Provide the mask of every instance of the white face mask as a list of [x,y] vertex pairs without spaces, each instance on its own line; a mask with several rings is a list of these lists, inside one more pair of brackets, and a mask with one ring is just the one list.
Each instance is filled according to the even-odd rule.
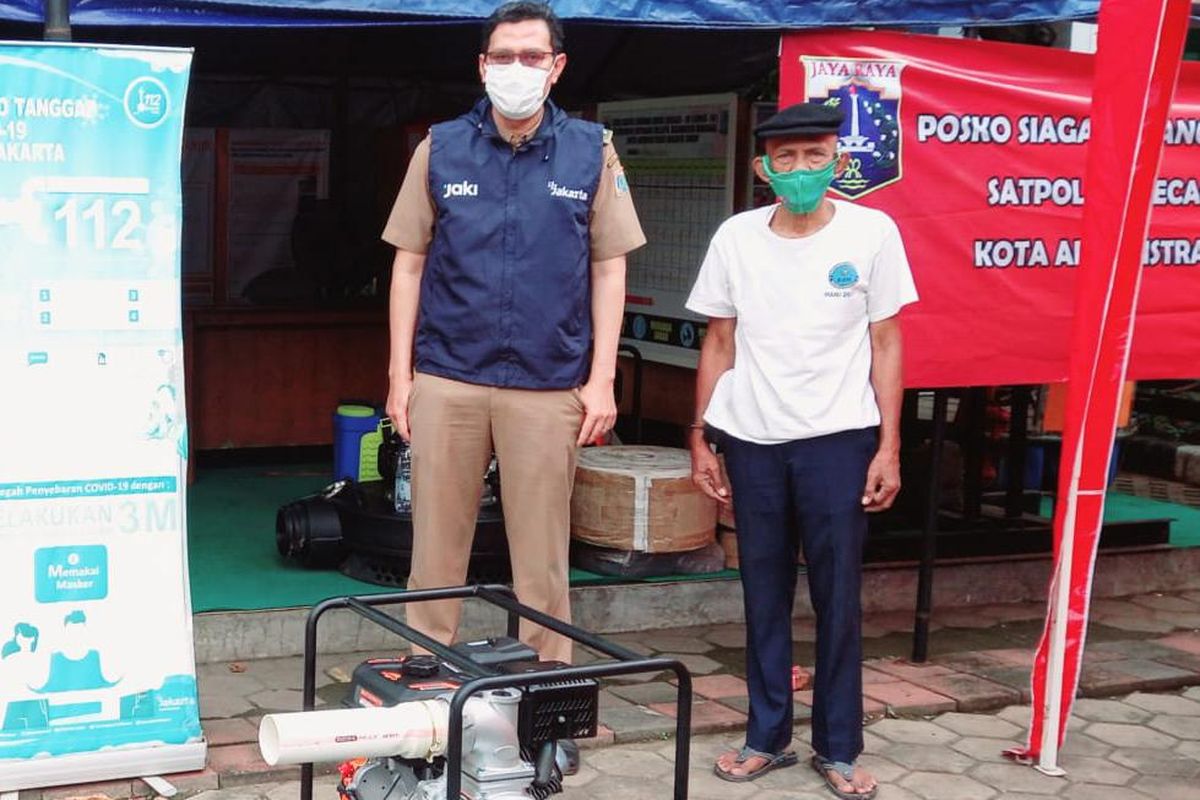
[[518,61],[508,65],[486,65],[485,70],[485,86],[487,94],[493,105],[500,114],[508,119],[519,120],[528,119],[538,112],[545,99],[545,85],[550,72],[539,68],[525,66]]

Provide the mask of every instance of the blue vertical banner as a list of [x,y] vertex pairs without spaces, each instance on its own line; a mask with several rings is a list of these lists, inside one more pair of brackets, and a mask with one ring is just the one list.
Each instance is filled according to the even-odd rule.
[[180,304],[181,144],[191,51],[66,44],[0,43],[0,444],[0,791],[198,769],[206,757],[197,699],[186,559],[185,486],[187,447]]

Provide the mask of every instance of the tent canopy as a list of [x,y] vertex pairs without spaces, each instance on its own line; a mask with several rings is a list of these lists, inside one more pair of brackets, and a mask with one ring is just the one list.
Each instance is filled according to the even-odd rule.
[[[570,20],[662,26],[717,28],[796,28],[855,25],[899,25],[918,26],[1008,24],[1089,17],[1098,13],[1099,0],[824,0],[818,3],[811,0],[550,0],[560,17]],[[80,0],[69,0],[71,24],[86,26],[170,25],[174,26],[318,26],[463,22],[488,16],[499,0]],[[43,0],[0,0],[0,19],[37,23],[43,20]]]

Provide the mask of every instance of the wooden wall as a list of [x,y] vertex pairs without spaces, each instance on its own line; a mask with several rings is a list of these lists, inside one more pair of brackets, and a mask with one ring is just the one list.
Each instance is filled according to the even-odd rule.
[[388,349],[386,312],[382,309],[355,311],[312,311],[235,309],[187,311],[185,315],[185,348],[188,406],[193,450],[330,444],[333,439],[332,415],[340,399],[360,399],[382,404],[386,398]]
[[[694,411],[694,396],[695,370],[652,362],[644,362],[643,371],[642,410],[644,419],[672,423],[678,425],[686,425],[691,422]],[[623,357],[619,361],[619,368],[623,374],[624,390],[619,412],[623,414],[630,413],[633,379],[632,361]]]
[[[188,408],[193,450],[330,444],[332,440],[332,413],[340,400],[355,399],[381,404],[386,400],[388,346],[386,312],[382,309],[355,311],[268,310],[250,309],[201,309],[186,311],[184,336]],[[642,401],[644,418],[684,425],[692,419],[694,370],[648,362],[644,366]],[[629,360],[621,359],[625,388],[621,412],[629,414],[633,374]]]

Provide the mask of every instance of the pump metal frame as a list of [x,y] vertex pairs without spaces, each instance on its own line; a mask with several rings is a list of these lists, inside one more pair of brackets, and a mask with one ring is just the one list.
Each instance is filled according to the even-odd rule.
[[[350,610],[475,677],[462,684],[454,693],[450,703],[446,764],[446,798],[461,797],[463,712],[467,699],[480,692],[500,688],[517,688],[537,683],[644,673],[673,672],[677,680],[676,735],[673,800],[687,800],[692,696],[691,674],[679,660],[665,658],[649,658],[519,603],[510,587],[503,585],[476,585],[361,596],[345,596],[328,599],[311,608],[306,622],[303,664],[303,711],[314,711],[318,622],[326,612],[336,609]],[[507,612],[507,634],[516,639],[521,618],[543,626],[614,659],[585,665],[511,675],[493,672],[376,607],[437,600],[476,598]],[[313,763],[301,764],[300,800],[312,800],[313,782]]]

